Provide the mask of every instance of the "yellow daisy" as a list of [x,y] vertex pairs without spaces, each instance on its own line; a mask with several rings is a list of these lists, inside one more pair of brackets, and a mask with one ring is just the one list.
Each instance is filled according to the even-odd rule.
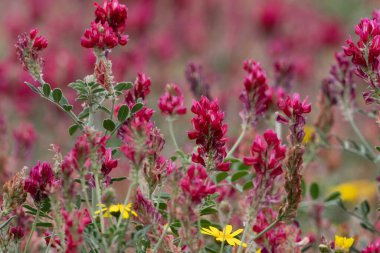
[[337,235],[335,237],[335,252],[343,253],[347,253],[352,246],[354,242],[354,240],[352,237],[348,238],[344,237],[341,237]]
[[130,213],[136,217],[138,216],[136,212],[131,209],[132,205],[132,203],[130,203],[126,205],[120,204],[110,205],[112,206],[107,207],[103,204],[101,204],[102,209],[95,212],[95,214],[100,214],[100,212],[103,212],[103,217],[113,217],[111,216],[118,218],[122,212],[122,217],[123,219],[127,219],[130,217]]
[[329,191],[331,193],[335,192],[339,192],[341,195],[341,199],[345,202],[347,202],[355,205],[359,203],[364,200],[371,200],[375,198],[377,194],[377,184],[375,181],[363,180],[355,180],[357,181],[352,181],[341,184],[336,186]]
[[216,240],[221,242],[226,241],[229,245],[233,246],[242,244],[243,247],[247,247],[246,243],[241,244],[243,243],[238,239],[234,237],[236,236],[243,232],[243,229],[239,229],[234,232],[232,232],[232,226],[230,225],[226,225],[226,227],[221,231],[214,227],[210,226],[208,227],[210,228],[201,228],[201,233],[204,234],[213,236]]

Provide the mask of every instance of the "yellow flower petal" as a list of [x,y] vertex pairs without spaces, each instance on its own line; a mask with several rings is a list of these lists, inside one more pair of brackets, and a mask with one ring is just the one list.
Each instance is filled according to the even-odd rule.
[[233,237],[234,237],[238,235],[244,231],[243,229],[239,229],[237,230],[230,235]]

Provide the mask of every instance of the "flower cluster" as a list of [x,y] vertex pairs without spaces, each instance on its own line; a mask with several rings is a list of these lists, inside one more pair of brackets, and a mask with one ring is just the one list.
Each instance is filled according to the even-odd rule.
[[128,90],[125,95],[125,102],[128,106],[132,106],[136,103],[138,99],[142,99],[143,100],[149,95],[150,91],[151,81],[149,77],[146,74],[142,73],[138,73],[138,75],[136,79],[132,88],[133,89]]
[[2,190],[2,209],[0,212],[1,215],[5,215],[9,214],[9,213],[22,205],[26,200],[27,194],[25,190],[24,189],[24,176],[25,171],[23,170],[20,172],[16,173],[16,175],[10,180],[5,183]]
[[[64,157],[61,168],[63,173],[70,176],[73,171],[77,171],[81,174],[85,174],[92,170],[90,169],[95,166],[100,165],[99,169],[103,176],[105,184],[109,184],[110,180],[109,174],[113,169],[117,167],[118,161],[112,158],[112,151],[110,148],[106,148],[106,144],[109,138],[108,136],[104,136],[99,132],[95,132],[88,129],[85,133],[77,138],[74,148]],[[94,185],[91,174],[88,174],[89,184]],[[91,156],[91,154],[96,154],[96,156]]]
[[64,220],[65,241],[66,241],[67,252],[77,252],[78,248],[82,243],[83,239],[83,233],[87,225],[91,223],[91,217],[87,209],[81,210],[73,210],[69,212],[64,209],[60,210]]
[[355,28],[355,32],[359,37],[359,39],[355,44],[350,37],[346,42],[347,46],[343,48],[346,55],[352,57],[352,61],[356,68],[356,74],[368,83],[371,88],[362,94],[367,103],[371,103],[379,99],[376,93],[380,88],[380,67],[379,63],[380,49],[380,20],[375,14],[373,19],[365,18],[361,20],[359,24]]
[[[278,223],[273,229],[267,232],[261,237],[256,239],[256,243],[261,246],[261,252],[283,252],[281,251],[290,252],[300,252],[296,251],[303,245],[295,246],[301,239],[301,230],[294,224],[290,224],[288,225],[284,223]],[[252,229],[255,233],[259,233],[263,231],[271,222],[271,220],[276,219],[278,213],[269,208],[259,211]]]
[[37,204],[47,198],[49,193],[49,187],[57,183],[57,179],[56,179],[53,171],[50,164],[46,162],[41,163],[39,160],[35,167],[33,167],[30,171],[29,177],[25,179],[24,183],[24,187],[25,191],[29,193],[36,203]]
[[277,121],[283,124],[290,124],[289,128],[291,132],[291,143],[294,144],[298,143],[302,143],[305,134],[303,129],[306,121],[304,114],[311,113],[311,104],[307,104],[307,96],[301,103],[299,94],[295,93],[292,97],[289,96],[282,100],[278,105],[279,109],[283,112],[285,116],[279,114],[277,117]]
[[177,85],[172,83],[166,85],[166,92],[160,98],[158,104],[159,109],[160,109],[163,114],[172,116],[175,115],[182,115],[186,113],[186,107],[182,104],[184,104],[184,97],[181,91]]
[[208,171],[217,170],[224,171],[228,171],[230,163],[223,160],[226,156],[226,149],[225,145],[227,140],[225,136],[228,128],[227,124],[223,124],[224,114],[219,108],[217,100],[211,101],[205,97],[201,97],[200,101],[194,101],[191,110],[196,116],[192,120],[194,130],[187,133],[190,140],[196,140],[196,144],[198,145],[197,152],[192,154],[192,161],[205,166]]
[[86,48],[97,48],[101,50],[109,49],[113,48],[118,45],[126,45],[128,41],[128,36],[122,34],[125,29],[127,17],[127,9],[125,5],[119,4],[118,0],[111,0],[113,1],[104,0],[102,7],[97,3],[95,3],[95,20],[91,24],[91,28],[85,30],[83,37],[81,39],[81,45]]
[[333,65],[330,70],[330,76],[324,79],[322,85],[322,91],[325,96],[328,100],[331,105],[342,104],[348,106],[352,106],[354,102],[356,96],[356,92],[355,90],[356,86],[353,79],[354,69],[347,56],[343,52],[335,53],[335,57],[337,64]]
[[206,80],[204,72],[203,67],[201,64],[191,63],[189,63],[186,68],[185,72],[185,76],[187,80],[190,85],[190,89],[195,97],[195,98],[200,99],[202,95],[210,99],[211,97],[209,93],[210,88],[209,85]]
[[282,162],[285,158],[286,149],[285,145],[281,145],[281,140],[277,136],[275,132],[271,130],[267,130],[264,134],[264,139],[258,135],[254,141],[250,149],[251,157],[245,157],[243,162],[247,165],[252,165],[255,171],[256,175],[254,179],[254,189],[257,191],[259,187],[267,188],[271,187],[275,179],[283,173],[282,166]]
[[208,176],[206,169],[202,165],[196,164],[191,164],[187,171],[186,176],[181,179],[180,184],[182,191],[187,195],[188,195],[192,202],[197,204],[201,202],[205,197],[216,192],[216,187]]
[[361,253],[376,253],[380,252],[380,239],[377,239],[376,241],[369,244],[366,248],[361,251]]
[[42,68],[43,60],[39,56],[39,52],[46,48],[48,44],[48,42],[46,38],[42,36],[37,36],[38,30],[33,28],[28,34],[25,33],[18,36],[17,44],[15,45],[18,58],[21,62],[25,70],[29,72],[36,80],[40,80],[42,76]]
[[244,89],[240,96],[240,100],[242,101],[244,108],[240,113],[241,118],[242,117],[245,124],[253,124],[257,122],[258,118],[264,115],[268,107],[269,101],[270,101],[267,92],[268,89],[267,78],[261,67],[259,63],[251,60],[247,60],[244,64],[244,70],[248,73],[244,81]]

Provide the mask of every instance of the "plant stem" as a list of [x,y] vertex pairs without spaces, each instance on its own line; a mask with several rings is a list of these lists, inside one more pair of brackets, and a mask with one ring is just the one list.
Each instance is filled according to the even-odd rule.
[[226,158],[229,158],[231,156],[238,146],[243,139],[245,135],[248,128],[247,124],[245,123],[243,123],[242,127],[242,131],[236,142],[235,142],[233,146],[229,151],[226,156]]
[[37,208],[37,212],[29,235],[26,245],[24,249],[24,253],[27,253],[29,249],[30,242],[33,234],[36,228],[36,224],[37,224],[40,212],[40,208]]
[[349,122],[351,126],[355,133],[362,143],[370,153],[372,157],[375,157],[375,155],[373,151],[373,147],[370,145],[362,134],[360,130],[357,126],[354,120],[352,112],[348,111],[350,112],[346,112],[346,115]]
[[160,245],[161,244],[163,240],[165,235],[166,235],[168,228],[170,225],[170,217],[168,217],[167,227],[166,225],[164,229],[164,230],[159,239],[159,240],[154,248],[153,253],[157,253]]
[[281,221],[281,217],[279,217],[274,221],[258,234],[255,236],[253,240],[256,240],[262,236],[267,232],[276,226],[278,223],[279,222]]
[[173,143],[176,149],[176,150],[180,150],[175,137],[173,125],[174,119],[172,118],[168,118],[169,130]]
[[121,214],[118,218],[117,224],[116,227],[116,231],[119,228],[122,220],[122,215],[124,212],[125,207],[128,203],[128,201],[131,195],[132,191],[137,183],[138,177],[137,172],[138,174],[138,170],[135,168],[134,167],[132,173],[133,173],[132,177],[132,181],[130,183],[126,196],[124,201],[122,211],[121,209]]
[[241,241],[241,245],[240,243],[237,253],[241,253],[243,246],[244,242],[248,229],[249,226],[250,228],[251,218],[250,216],[248,220],[247,219],[247,224],[245,225]]
[[[94,176],[95,178],[96,195],[96,199],[95,203],[97,204],[101,204],[101,194],[100,185],[99,176],[97,172],[96,172]],[[105,231],[105,227],[103,213],[104,212],[100,211],[100,216],[101,232],[103,232]]]

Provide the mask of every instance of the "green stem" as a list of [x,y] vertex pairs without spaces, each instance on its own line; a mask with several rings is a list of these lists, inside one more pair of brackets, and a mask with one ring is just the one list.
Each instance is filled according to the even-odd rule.
[[[221,244],[220,253],[223,253],[224,251],[225,240],[223,240]],[[225,236],[225,234],[223,234],[223,239]]]
[[[97,204],[101,204],[101,194],[100,185],[99,176],[97,172],[96,172],[94,176],[95,178],[96,195],[96,199],[95,203]],[[101,210],[100,215],[100,220],[101,228],[101,232],[103,232],[105,231],[105,227],[103,213]]]
[[[48,97],[47,97],[38,89],[37,89],[39,93],[40,96],[45,99],[51,102],[57,106],[69,116],[81,129],[83,129],[83,125],[82,123],[76,115],[70,110],[71,111],[66,111],[61,105]],[[44,85],[46,83],[42,78],[38,78],[40,79],[37,79],[41,85]]]
[[243,249],[243,245],[247,234],[248,228],[252,226],[250,226],[251,221],[251,217],[249,217],[247,221],[247,224],[245,225],[241,241],[241,245],[240,243],[237,253],[241,253],[242,249]]
[[126,196],[124,200],[123,207],[121,211],[121,215],[118,218],[117,224],[116,226],[116,230],[118,230],[120,226],[122,219],[122,215],[124,212],[125,207],[128,203],[130,197],[133,189],[134,189],[136,184],[137,184],[138,176],[138,172],[136,168],[133,168],[132,174],[133,173],[132,177],[132,181],[130,183]]
[[159,240],[154,248],[153,253],[157,253],[159,249],[160,245],[161,244],[163,240],[165,235],[166,235],[168,228],[170,225],[170,217],[168,217],[167,227],[166,225],[164,229],[164,230],[159,239]]
[[373,147],[370,145],[362,134],[360,130],[356,124],[354,120],[353,115],[351,112],[346,112],[346,115],[349,122],[351,126],[355,133],[362,143],[370,153],[372,157],[375,157],[375,155],[373,151]]
[[36,224],[37,224],[40,212],[40,208],[37,208],[37,212],[29,235],[26,245],[24,249],[24,253],[27,253],[29,249],[30,242],[33,234],[36,228]]
[[278,223],[279,222],[281,221],[281,217],[279,217],[274,221],[258,234],[255,236],[253,240],[257,240],[258,239],[262,236],[267,232],[276,226]]
[[176,149],[176,150],[180,150],[175,137],[173,125],[174,119],[170,118],[168,118],[169,130],[173,143]]
[[247,124],[244,123],[242,126],[242,131],[236,142],[235,142],[233,146],[229,151],[226,156],[226,158],[227,158],[231,157],[234,152],[240,143],[243,139],[245,135],[248,128]]

